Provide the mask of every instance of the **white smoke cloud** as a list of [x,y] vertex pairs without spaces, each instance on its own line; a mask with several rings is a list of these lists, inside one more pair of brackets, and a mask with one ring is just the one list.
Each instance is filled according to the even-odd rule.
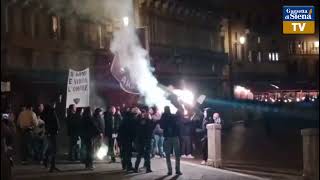
[[107,22],[110,20],[117,22],[122,21],[123,17],[129,17],[129,25],[113,32],[114,37],[111,43],[111,51],[115,54],[119,54],[120,64],[121,66],[129,71],[130,77],[137,86],[140,93],[145,99],[145,103],[150,106],[156,105],[162,111],[164,106],[170,106],[172,111],[175,113],[176,109],[166,97],[165,91],[158,86],[158,81],[152,73],[152,68],[149,62],[148,56],[148,52],[141,46],[137,36],[133,22],[134,16],[133,4],[132,0],[54,0],[40,0],[49,7],[49,11],[54,12],[62,16],[70,16],[72,13],[82,18],[98,22]]
[[166,92],[158,86],[158,81],[152,73],[152,68],[149,62],[148,56],[148,52],[142,47],[140,43],[137,35],[135,31],[135,27],[132,22],[133,20],[132,2],[130,0],[126,0],[127,5],[131,6],[131,11],[129,7],[127,14],[129,18],[129,22],[128,26],[124,26],[118,30],[113,33],[114,37],[111,43],[110,49],[114,54],[118,54],[121,66],[129,71],[130,77],[134,84],[135,83],[140,93],[145,99],[145,103],[150,106],[156,105],[160,110],[163,110],[164,106],[170,106],[172,111],[175,113],[176,109],[166,97]]

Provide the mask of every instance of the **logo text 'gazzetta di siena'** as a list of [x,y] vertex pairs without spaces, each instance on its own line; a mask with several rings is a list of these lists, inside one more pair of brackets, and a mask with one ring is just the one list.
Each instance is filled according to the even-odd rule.
[[283,34],[314,34],[315,32],[315,10],[314,6],[283,6]]

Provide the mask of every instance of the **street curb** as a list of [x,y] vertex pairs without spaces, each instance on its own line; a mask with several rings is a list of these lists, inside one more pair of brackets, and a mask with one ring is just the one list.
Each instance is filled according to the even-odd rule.
[[[208,166],[199,165],[197,164],[184,161],[181,161],[181,164],[184,164],[196,167],[206,169],[211,170],[215,169],[213,170],[219,171],[225,173],[233,174],[239,176],[250,178],[253,178],[259,180],[270,180],[272,179],[266,178],[262,178],[257,176],[246,174],[241,173],[237,172],[235,172],[227,170],[216,168]],[[174,161],[176,160],[171,160]]]

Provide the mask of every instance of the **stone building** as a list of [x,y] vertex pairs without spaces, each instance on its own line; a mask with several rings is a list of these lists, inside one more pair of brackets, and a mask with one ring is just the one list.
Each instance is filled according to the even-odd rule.
[[[300,1],[266,1],[262,2],[258,1],[246,0],[247,1],[235,2],[226,1],[225,16],[227,19],[223,29],[228,35],[228,49],[230,62],[232,62],[232,76],[233,84],[244,86],[258,93],[270,92],[276,89],[269,84],[277,85],[280,90],[291,91],[317,90],[319,87],[319,28],[316,24],[315,34],[309,35],[282,35],[282,5],[301,5]],[[316,10],[316,22],[319,22],[319,14]],[[312,2],[306,3],[304,1],[303,5],[315,5]],[[247,4],[251,4],[250,8]]]
[[[1,69],[2,81],[8,81],[12,84],[10,94],[3,96],[2,101],[14,102],[15,107],[23,103],[30,102],[35,103],[46,102],[61,95],[64,102],[66,91],[66,81],[69,68],[76,70],[81,70],[89,67],[91,71],[92,91],[92,105],[104,105],[111,102],[118,104],[128,99],[127,94],[121,91],[118,84],[111,76],[108,68],[112,60],[112,55],[109,50],[114,24],[110,21],[93,21],[85,17],[81,17],[71,10],[63,15],[56,11],[45,1],[6,0],[1,2]],[[214,96],[222,96],[224,91],[222,85],[225,80],[222,71],[227,59],[221,40],[219,25],[220,19],[209,12],[194,8],[182,3],[168,0],[162,1],[153,0],[147,1],[135,1],[135,22],[137,27],[146,27],[148,43],[152,63],[156,69],[155,73],[159,80],[166,85],[171,84],[178,87],[184,83],[201,93],[207,93]]]

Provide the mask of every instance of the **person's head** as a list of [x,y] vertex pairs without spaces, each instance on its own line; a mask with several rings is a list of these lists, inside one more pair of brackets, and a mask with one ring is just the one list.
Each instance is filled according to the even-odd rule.
[[56,102],[53,98],[53,100],[51,100],[50,104],[53,109],[57,108],[56,107]]
[[219,113],[214,113],[213,115],[213,119],[218,119],[220,117]]
[[169,106],[165,106],[164,109],[164,113],[169,114],[171,114],[170,107]]
[[158,107],[157,106],[153,106],[152,109],[154,113],[158,113]]
[[94,112],[94,116],[97,117],[102,117],[103,112],[101,108],[96,108]]
[[27,110],[33,110],[33,108],[31,104],[27,104],[26,109]]
[[137,107],[133,107],[135,108],[132,108],[131,112],[135,115],[137,115],[141,114],[141,112],[139,108]]
[[146,119],[150,119],[150,114],[148,110],[146,109],[142,109],[141,112],[142,118]]
[[76,114],[81,115],[82,115],[83,111],[83,109],[79,107],[77,107],[76,110]]
[[83,115],[83,117],[90,117],[92,114],[92,112],[90,107],[86,107],[84,110]]
[[38,105],[38,110],[40,113],[44,111],[44,103],[43,105],[42,103]]
[[116,113],[116,109],[115,106],[111,106],[109,109],[109,112],[114,115]]
[[150,107],[149,109],[149,113],[152,114],[154,114],[155,113],[153,109],[153,108]]
[[70,104],[68,109],[70,113],[75,113],[76,112],[76,108],[75,104],[71,104],[71,106]]
[[21,111],[25,111],[26,110],[26,106],[25,105],[21,105],[20,109]]

